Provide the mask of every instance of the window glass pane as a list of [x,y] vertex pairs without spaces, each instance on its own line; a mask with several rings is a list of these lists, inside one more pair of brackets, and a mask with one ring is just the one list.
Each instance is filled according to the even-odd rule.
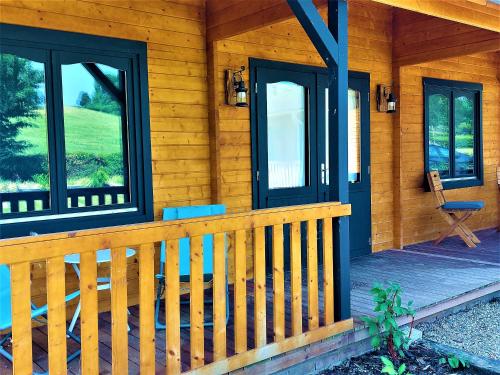
[[306,186],[306,88],[291,82],[276,82],[278,83],[267,84],[268,150],[269,189],[299,187]]
[[0,190],[1,200],[0,215],[19,212],[40,211],[50,208],[50,189],[47,124],[45,78],[45,69],[43,63],[37,62],[8,53],[0,53]]
[[474,101],[472,96],[461,95],[454,98],[455,138],[455,173],[458,175],[474,175]]
[[327,87],[325,90],[325,147],[325,171],[321,170],[322,176],[322,183],[329,185],[330,178],[329,177],[329,163],[330,159],[329,148],[329,90]]
[[433,94],[429,96],[429,130],[429,170],[438,170],[441,176],[446,176],[450,175],[450,152],[449,148],[450,122],[450,103],[448,97],[442,94]]
[[80,63],[62,66],[62,86],[63,90],[65,147],[68,196],[68,207],[82,207],[123,203],[129,201],[126,135],[126,101],[124,88],[125,72],[105,65],[89,63]]
[[[361,121],[360,92],[352,89],[348,89],[348,178],[349,182],[354,183],[361,181],[361,162],[360,137]],[[329,122],[328,107],[329,103],[328,98],[328,87],[325,91],[325,106],[326,110],[325,121],[325,153],[326,157],[325,161],[326,167],[325,182],[328,186],[329,182]]]
[[361,178],[361,141],[360,136],[361,122],[360,91],[348,89],[348,180],[352,183],[360,182]]

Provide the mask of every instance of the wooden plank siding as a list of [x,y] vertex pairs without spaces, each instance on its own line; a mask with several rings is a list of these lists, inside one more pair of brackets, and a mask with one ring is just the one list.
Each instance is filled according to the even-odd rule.
[[[74,0],[62,1],[0,0],[0,22],[143,41],[148,44],[148,57],[154,204],[155,216],[159,220],[162,207],[216,203],[225,203],[230,213],[250,211],[252,205],[251,186],[251,154],[249,109],[224,106],[224,69],[247,65],[250,57],[322,66],[321,59],[298,22],[293,18],[217,41],[207,50],[204,0]],[[499,119],[498,58],[493,54],[482,54],[408,67],[402,70],[401,82],[400,117],[376,111],[376,84],[390,84],[393,80],[392,7],[369,0],[349,0],[349,70],[371,73],[370,96],[371,138],[372,228],[373,251],[388,249],[396,245],[395,238],[401,234],[401,244],[432,239],[443,224],[432,211],[432,196],[424,194],[419,184],[423,175],[422,76],[476,81],[484,83],[483,131],[485,176],[486,186],[449,192],[449,198],[476,198],[486,200],[486,209],[470,221],[473,229],[494,225],[498,211],[498,193],[493,185],[495,165],[499,165]],[[44,303],[46,294],[45,263],[31,264],[32,295],[35,303]],[[128,259],[127,280],[128,305],[139,303],[138,260],[134,257]],[[253,243],[250,235],[240,244],[247,249],[245,261],[238,259],[235,263],[244,265],[250,274],[253,267]],[[231,282],[235,264],[233,238],[229,238],[228,263]],[[98,292],[100,311],[109,309],[110,292]],[[72,269],[67,269],[67,291],[79,287]],[[397,163],[406,169],[401,176],[395,174],[393,166]],[[109,267],[99,265],[98,274],[109,275]],[[392,145],[396,142],[401,142],[401,160]],[[209,53],[214,60],[216,66],[211,66],[206,59]],[[219,4],[215,9],[224,8],[224,1],[208,0]],[[395,121],[400,121],[401,133],[394,128]],[[401,208],[401,221],[393,212]],[[209,94],[209,81],[216,84]],[[322,8],[321,13],[326,19],[326,9]],[[73,313],[74,302],[67,316]],[[215,105],[209,112],[209,102]]]
[[[365,0],[351,0],[349,4],[349,69],[371,73],[371,97],[372,191],[373,249],[376,251],[393,247],[392,182],[392,115],[376,112],[375,89],[377,83],[390,84],[392,79],[391,60],[391,32],[392,8]],[[224,104],[224,70],[244,65],[248,67],[248,59],[252,57],[303,64],[322,66],[322,60],[297,20],[291,19],[226,39],[217,42],[217,61],[219,65],[217,78],[218,102]],[[241,212],[250,210],[252,206],[251,181],[250,113],[248,108],[236,108],[220,104],[218,110],[218,129],[220,136],[219,148],[220,156],[220,169],[222,183],[220,195],[221,202],[226,204],[230,212],[236,211]],[[251,269],[252,260],[251,243],[248,243],[247,268]],[[326,9],[320,9],[322,15],[326,20]]]
[[[178,0],[174,1],[154,0],[143,1],[129,0],[118,1],[110,0],[33,1],[1,0],[0,5],[0,22],[21,25],[144,41],[148,46],[148,67],[152,155],[154,210],[156,219],[161,218],[161,207],[211,203],[210,186],[210,172],[207,98],[207,63],[205,45],[205,5],[203,0]],[[33,300],[39,303],[45,303],[45,263],[36,263],[31,265]],[[129,305],[137,304],[139,300],[139,287],[137,281],[139,269],[136,257],[128,259],[127,277],[128,283]],[[98,293],[100,311],[109,309],[110,294],[107,290]],[[74,290],[78,285],[73,269],[67,268],[67,290]],[[98,272],[102,275],[109,275],[109,265],[99,266]],[[74,312],[71,307],[69,317]]]
[[499,127],[500,113],[499,109],[500,97],[500,86],[497,76],[499,69],[498,53],[484,53],[475,55],[458,57],[418,65],[401,67],[400,86],[400,108],[402,157],[401,222],[403,245],[415,243],[437,238],[439,233],[447,227],[446,223],[435,209],[436,202],[432,193],[425,193],[422,186],[424,162],[423,121],[423,92],[422,77],[429,77],[462,81],[479,82],[483,84],[483,119],[482,123],[483,145],[484,186],[449,190],[445,191],[446,200],[484,200],[485,208],[466,223],[474,230],[496,226],[499,210],[499,195],[496,178],[496,167],[500,164],[499,145],[500,140]]

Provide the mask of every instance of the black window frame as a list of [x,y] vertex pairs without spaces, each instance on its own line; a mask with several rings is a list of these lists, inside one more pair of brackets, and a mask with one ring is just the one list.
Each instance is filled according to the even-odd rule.
[[[48,132],[49,143],[48,148],[49,158],[53,158],[50,165],[56,168],[50,172],[50,184],[51,206],[50,210],[26,212],[15,214],[0,214],[0,239],[28,235],[33,232],[45,233],[85,229],[144,222],[153,220],[153,203],[148,80],[147,57],[147,44],[143,42],[21,26],[0,23],[0,52],[13,53],[19,52],[23,57],[32,54],[37,55],[37,61],[44,60]],[[111,61],[126,65],[127,83],[125,89],[127,93],[127,132],[122,135],[129,142],[124,150],[124,158],[128,158],[126,176],[128,180],[129,201],[124,204],[115,204],[67,209],[67,201],[66,172],[64,154],[64,130],[55,131],[56,127],[63,128],[61,62],[65,59],[78,59],[79,55],[84,63],[87,56],[93,63],[105,63]]]
[[[479,83],[466,82],[425,77],[423,79],[424,105],[424,187],[430,192],[426,176],[429,171],[429,110],[428,108],[430,95],[438,93],[446,95],[449,99],[450,148],[449,146],[450,176],[441,176],[443,188],[447,190],[477,186],[482,186],[484,183],[482,137],[482,97],[483,85]],[[456,174],[455,169],[455,119],[454,101],[458,93],[465,93],[473,95],[474,101],[474,174],[467,176]]]

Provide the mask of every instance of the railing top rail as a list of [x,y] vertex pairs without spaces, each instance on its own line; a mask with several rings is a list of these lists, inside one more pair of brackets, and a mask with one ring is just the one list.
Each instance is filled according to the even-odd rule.
[[249,229],[253,228],[321,218],[346,216],[351,214],[351,205],[337,202],[322,203],[257,210],[244,213],[230,214],[172,221],[159,221],[147,223],[50,234],[37,236],[0,240],[0,264],[10,264],[27,261],[37,261],[73,253],[81,253],[98,249],[138,245],[144,243],[150,243],[176,239],[212,233],[228,232],[243,229]]

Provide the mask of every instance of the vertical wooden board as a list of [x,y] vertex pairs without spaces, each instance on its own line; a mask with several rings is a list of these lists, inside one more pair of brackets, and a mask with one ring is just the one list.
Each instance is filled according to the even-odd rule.
[[155,369],[155,342],[154,297],[155,286],[154,271],[154,256],[155,252],[154,243],[150,243],[141,245],[139,251],[139,277],[140,315],[139,319],[140,327],[140,367],[141,373],[154,373]]
[[126,276],[127,272],[126,248],[113,248],[111,251],[112,258],[111,265],[111,303],[112,337],[112,371],[113,375],[128,374],[128,331],[127,308],[127,280]]
[[191,237],[190,250],[190,326],[190,331],[191,339],[190,344],[191,348],[191,368],[194,369],[204,365],[204,307],[203,262],[203,249],[202,236]]
[[98,309],[97,286],[97,274],[96,253],[93,251],[80,254],[80,288],[81,294],[80,298],[81,304],[80,322],[81,328],[81,371],[83,375],[91,375],[99,373],[99,358],[98,335]]
[[317,222],[315,219],[307,221],[307,266],[308,288],[308,328],[311,330],[318,328],[319,324],[318,309],[318,271],[317,248]]
[[225,233],[214,233],[213,252],[213,302],[213,315],[214,323],[213,330],[214,352],[214,362],[226,358],[226,273],[225,244]]
[[301,264],[301,222],[295,222],[291,224],[290,234],[291,236],[290,260],[291,266],[291,289],[292,311],[291,315],[292,335],[294,336],[302,333],[302,305]]
[[23,374],[32,374],[32,331],[31,310],[30,301],[31,297],[30,288],[30,263],[25,262],[11,265],[10,269],[11,273],[11,292],[12,314],[12,343],[13,365],[13,375]]
[[267,342],[266,337],[266,288],[265,253],[265,227],[260,227],[258,228],[254,228],[254,329],[255,347],[260,347],[266,345]]
[[246,267],[246,250],[246,230],[239,230],[235,232],[234,270],[235,274],[234,279],[234,329],[235,335],[234,339],[235,343],[235,353],[241,353],[247,351],[247,291],[246,286],[247,282]]
[[333,249],[332,218],[325,218],[323,221],[323,282],[324,304],[324,314],[325,326],[334,323],[334,282],[333,265],[334,261],[333,256]]
[[275,342],[282,341],[285,337],[285,302],[284,279],[284,246],[283,225],[273,225],[273,244],[272,248],[273,270],[273,311],[274,333],[274,338]]
[[52,374],[66,374],[67,370],[66,357],[67,357],[66,338],[66,327],[65,278],[65,268],[64,257],[51,258],[47,260],[47,292],[48,314],[48,344],[49,372]]
[[166,335],[167,375],[179,374],[181,370],[180,326],[180,306],[179,283],[179,240],[172,240],[167,242],[166,249],[166,259],[168,259],[168,267],[166,267],[165,283],[165,311]]

